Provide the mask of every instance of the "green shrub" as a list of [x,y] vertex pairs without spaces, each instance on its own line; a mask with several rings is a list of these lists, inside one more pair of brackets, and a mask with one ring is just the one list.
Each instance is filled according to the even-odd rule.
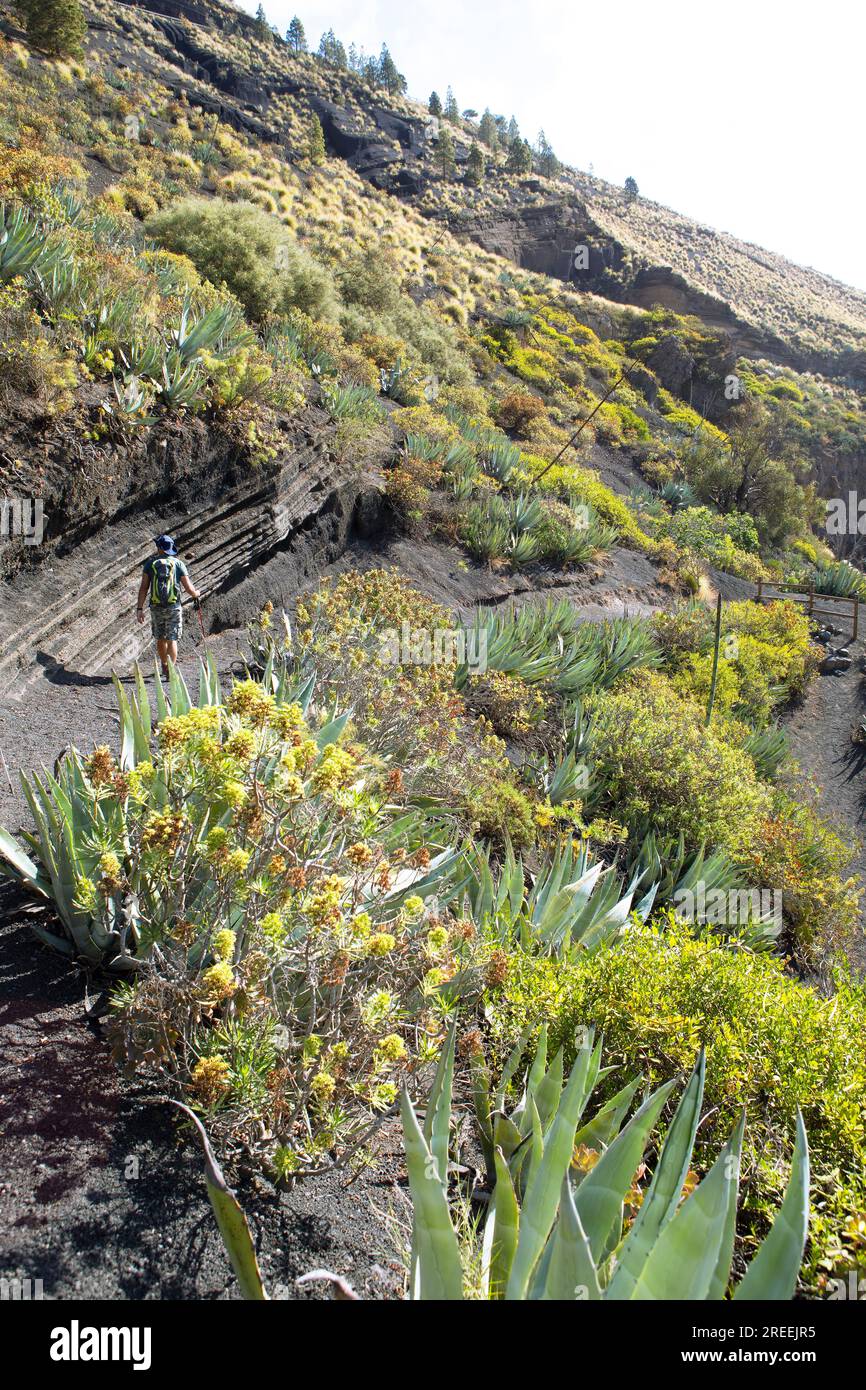
[[252,203],[190,197],[153,215],[147,222],[148,233],[171,251],[187,255],[202,275],[217,286],[224,282],[253,319],[260,320],[271,314],[284,314],[295,307],[315,318],[335,317],[337,308],[333,282],[327,269],[299,248],[278,220]]
[[474,833],[488,839],[501,849],[509,842],[516,849],[528,848],[534,843],[536,836],[536,826],[530,801],[519,789],[504,779],[497,779],[474,790],[466,805],[466,813]]
[[591,1024],[604,1034],[606,1059],[620,1064],[604,1084],[603,1099],[609,1099],[629,1076],[641,1072],[652,1085],[688,1070],[700,1045],[707,1048],[706,1103],[713,1109],[698,1131],[697,1164],[705,1170],[745,1104],[747,1117],[741,1232],[745,1254],[763,1230],[784,1184],[783,1164],[799,1106],[803,1113],[813,1161],[811,1239],[804,1272],[813,1283],[832,1269],[843,1271],[864,1261],[861,1229],[866,1199],[866,1143],[862,1120],[866,1094],[866,989],[841,976],[834,997],[826,998],[792,978],[774,956],[720,946],[717,938],[694,935],[671,918],[661,932],[635,923],[617,946],[568,965],[513,955],[503,993],[496,997],[494,1028],[504,1053],[526,1022],[549,1021],[552,1047],[565,1044],[567,1066],[575,1054],[575,1035]]
[[593,696],[589,703],[596,716],[592,750],[597,781],[604,789],[605,803],[634,836],[643,834],[650,822],[659,835],[683,835],[688,848],[697,849],[702,842],[734,850],[751,840],[759,815],[767,809],[768,795],[758,780],[751,760],[739,750],[729,746],[714,728],[704,728],[705,711],[697,702],[679,698],[667,677],[646,670],[633,676],[626,687]]

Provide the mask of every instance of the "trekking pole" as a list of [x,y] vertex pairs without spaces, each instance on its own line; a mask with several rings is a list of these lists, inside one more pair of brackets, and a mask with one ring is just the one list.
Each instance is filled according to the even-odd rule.
[[203,644],[206,648],[207,638],[204,626],[200,599],[195,599],[195,606],[203,641]]

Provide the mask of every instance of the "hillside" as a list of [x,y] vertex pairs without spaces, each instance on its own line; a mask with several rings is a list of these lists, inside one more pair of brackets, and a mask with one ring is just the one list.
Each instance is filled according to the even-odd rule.
[[[296,159],[303,154],[305,112],[315,109],[323,123],[327,147],[377,187],[389,191],[435,219],[441,219],[528,269],[572,279],[579,287],[649,308],[657,303],[730,331],[738,352],[771,358],[796,368],[863,380],[866,372],[866,294],[753,245],[694,222],[643,197],[631,202],[622,191],[586,173],[564,168],[556,178],[503,176],[504,156],[491,161],[482,192],[454,187],[444,193],[436,171],[436,143],[426,106],[370,87],[351,74],[293,54],[277,37],[259,38],[254,20],[226,5],[193,6],[166,0],[134,0],[142,14],[130,17],[125,6],[93,10],[98,22],[134,37],[137,62],[144,47],[206,82],[229,107],[224,120],[261,122],[253,127]],[[458,170],[464,167],[478,122],[464,122],[455,135]],[[581,240],[590,246],[588,270],[573,270],[573,247]]]
[[[7,1127],[0,1150],[13,1201],[6,1248],[13,1274],[43,1266],[54,1297],[262,1297],[256,1274],[191,1233],[196,1133],[162,1103],[180,1100],[202,1121],[259,1234],[265,1282],[306,1297],[293,1281],[328,1258],[371,1297],[402,1298],[417,1267],[422,1298],[470,1298],[629,1297],[720,1299],[745,1278],[754,1297],[817,1298],[863,1258],[865,1060],[862,697],[854,626],[866,589],[859,530],[827,528],[826,501],[858,487],[866,454],[866,296],[533,152],[503,121],[429,114],[388,67],[296,52],[264,24],[217,0],[56,0],[57,35],[38,30],[35,0],[0,1],[0,856],[3,954],[10,984]],[[470,1219],[496,1206],[531,1235],[493,1260]],[[136,1190],[92,1166],[142,1143],[156,1171]],[[667,1240],[710,1211],[713,1259],[669,1257]],[[656,1172],[671,1191],[645,1248],[637,1238]],[[72,1174],[65,1186],[37,1176],[53,1141]],[[75,1000],[85,988],[91,1030],[77,1052]],[[581,1276],[561,1270],[579,1232]],[[554,1170],[541,1215],[532,1184]]]

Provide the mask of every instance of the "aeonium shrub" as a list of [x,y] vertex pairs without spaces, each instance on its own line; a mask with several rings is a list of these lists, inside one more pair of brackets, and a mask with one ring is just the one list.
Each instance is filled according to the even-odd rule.
[[77,902],[95,912],[110,901],[135,902],[142,967],[115,995],[110,1030],[115,1054],[129,1069],[154,1068],[172,1092],[204,1114],[216,1139],[227,1146],[242,1144],[280,1177],[296,1175],[359,1155],[408,1073],[437,1049],[452,978],[466,989],[482,952],[471,924],[429,912],[414,885],[435,871],[440,845],[430,844],[428,822],[401,806],[395,778],[342,736],[343,719],[315,728],[297,703],[279,700],[262,682],[237,681],[226,701],[160,720],[149,759],[121,769],[102,747],[85,764],[89,786],[101,805],[104,834],[97,870],[77,882]]
[[302,596],[295,609],[294,620],[283,623],[266,610],[250,628],[251,647],[258,661],[289,670],[293,679],[301,679],[315,667],[318,690],[342,705],[352,703],[352,728],[370,752],[390,760],[407,795],[433,795],[461,816],[493,782],[517,782],[503,743],[485,718],[475,718],[455,684],[455,674],[464,658],[472,669],[481,668],[484,655],[444,608],[419,593],[395,570],[374,569],[363,572],[351,571],[332,581],[327,576],[312,593]]

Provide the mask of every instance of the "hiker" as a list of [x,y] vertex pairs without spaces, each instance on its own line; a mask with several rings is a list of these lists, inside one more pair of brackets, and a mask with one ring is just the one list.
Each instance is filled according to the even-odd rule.
[[172,537],[163,533],[155,539],[158,554],[145,560],[137,601],[137,622],[144,624],[144,602],[149,592],[152,630],[155,639],[164,679],[168,679],[169,671],[168,661],[175,663],[177,659],[177,644],[182,634],[181,586],[194,600],[199,600],[200,594],[190,581],[186,564],[178,557],[176,545]]

